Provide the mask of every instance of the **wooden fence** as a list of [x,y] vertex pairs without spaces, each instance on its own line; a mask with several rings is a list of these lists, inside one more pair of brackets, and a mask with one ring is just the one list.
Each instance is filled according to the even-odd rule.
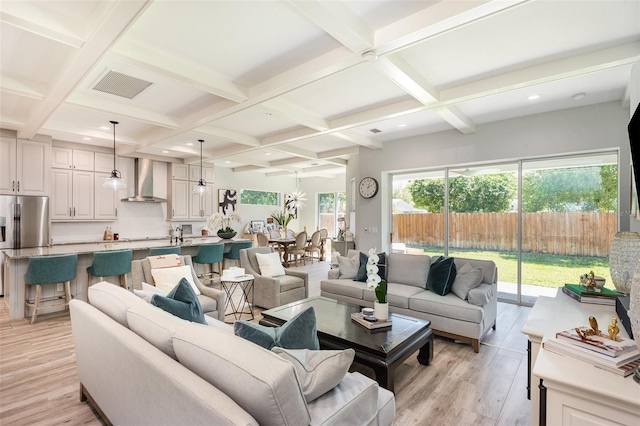
[[[579,256],[608,257],[611,241],[617,231],[617,213],[577,212],[558,213],[554,212],[541,212],[522,214],[522,249],[526,252]],[[502,251],[517,251],[517,213],[450,213],[449,218],[449,247],[454,248],[463,248]],[[393,214],[393,241],[409,244],[442,247],[444,239],[444,214],[422,213],[420,214]]]

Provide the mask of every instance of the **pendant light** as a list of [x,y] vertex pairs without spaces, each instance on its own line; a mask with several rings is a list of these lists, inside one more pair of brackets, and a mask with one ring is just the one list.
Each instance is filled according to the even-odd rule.
[[200,143],[200,178],[197,185],[193,188],[193,193],[202,196],[209,191],[206,185],[206,181],[204,180],[202,175],[203,173],[203,146],[204,140],[198,140]]
[[116,151],[115,128],[117,124],[120,124],[116,121],[110,121],[111,124],[113,124],[113,160],[114,164],[111,176],[104,181],[103,186],[105,188],[111,189],[115,191],[127,188],[126,187],[126,184],[121,177],[121,173],[116,168]]

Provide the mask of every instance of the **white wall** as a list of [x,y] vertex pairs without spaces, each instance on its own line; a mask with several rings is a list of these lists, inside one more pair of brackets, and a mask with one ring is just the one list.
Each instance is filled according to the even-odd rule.
[[[376,177],[381,183],[381,192],[372,199],[367,200],[357,196],[356,226],[358,248],[365,250],[371,247],[381,248],[388,251],[390,219],[384,212],[391,210],[382,208],[382,202],[390,206],[391,192],[389,173],[404,170],[487,163],[611,149],[619,150],[620,165],[630,164],[630,153],[627,126],[629,119],[629,110],[621,107],[619,101],[535,115],[477,126],[477,133],[464,135],[455,130],[395,141],[385,142],[382,150],[361,149],[358,160],[357,181],[366,176]],[[630,171],[628,167],[620,167],[619,180],[619,226],[621,230],[629,229],[630,183]],[[364,232],[365,227],[378,227],[378,234]]]

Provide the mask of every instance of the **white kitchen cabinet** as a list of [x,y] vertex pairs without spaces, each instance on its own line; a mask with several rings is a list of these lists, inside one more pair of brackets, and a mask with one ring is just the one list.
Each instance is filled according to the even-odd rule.
[[7,138],[1,138],[0,155],[0,194],[23,195],[48,195],[49,186],[48,182],[48,171],[50,163],[50,143],[36,141],[18,140]]
[[209,192],[202,195],[192,193],[199,183],[191,181],[190,184],[190,217],[194,219],[207,219],[214,211],[214,206],[213,189],[211,186],[207,185]]
[[15,194],[16,176],[16,139],[6,138],[2,137],[0,140],[0,194]]
[[117,219],[118,197],[118,192],[108,188],[103,188],[103,182],[110,177],[110,173],[100,173],[96,172],[94,175],[94,218],[97,220],[113,220]]
[[170,163],[170,173],[171,179],[178,180],[189,180],[189,166],[184,164]]
[[77,170],[94,171],[94,152],[90,151],[53,146],[52,149],[52,154],[51,167],[56,168],[63,168]]
[[113,154],[111,154],[96,152],[94,155],[95,162],[94,169],[96,172],[100,172],[109,173],[109,177],[111,173],[114,168],[114,159]]
[[168,215],[170,220],[181,219],[189,219],[190,187],[190,182],[181,180],[172,180],[172,191],[168,199]]
[[[202,167],[202,178],[206,181],[207,185],[213,185],[214,181],[214,169],[209,167]],[[200,178],[200,165],[191,165],[189,168],[189,180],[193,182],[198,182]]]
[[53,189],[50,204],[50,216],[52,221],[89,220],[94,220],[94,173],[87,171],[77,171],[61,169],[51,169],[51,177]]

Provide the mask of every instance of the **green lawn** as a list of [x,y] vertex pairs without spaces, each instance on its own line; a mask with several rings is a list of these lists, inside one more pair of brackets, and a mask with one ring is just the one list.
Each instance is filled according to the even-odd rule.
[[[604,277],[606,281],[605,287],[614,289],[609,270],[609,258],[591,257],[563,256],[558,255],[534,253],[522,253],[522,283],[539,286],[556,288],[568,283],[578,283],[578,277],[583,274],[588,273],[592,270],[596,275]],[[494,251],[467,249],[451,249],[448,255],[478,259],[493,260],[498,268],[498,280],[504,282],[517,283],[517,253],[506,251]],[[407,245],[407,247],[421,248],[428,256],[441,256],[444,248]]]

